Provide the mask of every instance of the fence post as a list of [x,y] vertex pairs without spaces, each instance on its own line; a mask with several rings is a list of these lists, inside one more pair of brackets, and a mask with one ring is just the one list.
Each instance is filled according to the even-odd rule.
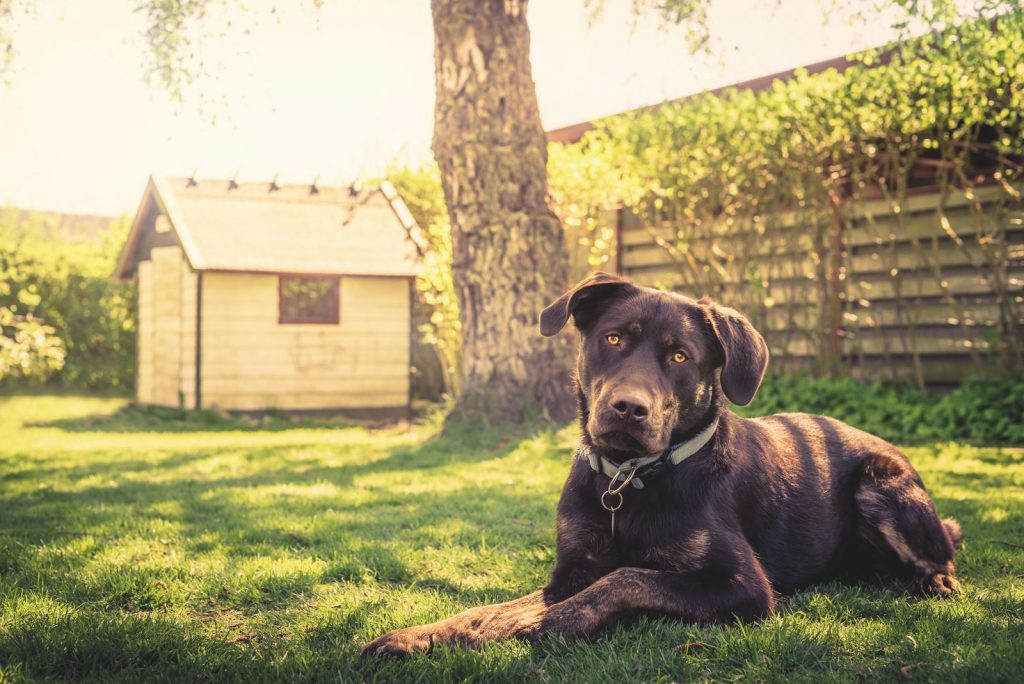
[[828,259],[826,269],[828,280],[825,290],[827,294],[826,306],[828,311],[824,313],[826,328],[826,371],[831,376],[835,376],[842,363],[844,348],[843,322],[844,304],[843,288],[845,259],[846,253],[844,243],[845,220],[843,214],[841,191],[833,187],[827,192],[832,218],[827,249]]

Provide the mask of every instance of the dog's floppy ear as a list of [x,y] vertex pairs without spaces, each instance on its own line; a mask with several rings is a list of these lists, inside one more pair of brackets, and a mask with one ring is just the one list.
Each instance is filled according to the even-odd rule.
[[558,333],[565,325],[569,317],[573,315],[577,328],[586,326],[587,314],[592,312],[597,304],[623,289],[635,287],[631,282],[618,276],[602,272],[595,272],[569,290],[543,310],[540,316],[540,332],[546,337],[550,337]]
[[722,350],[721,385],[727,398],[735,404],[745,406],[751,402],[761,384],[768,365],[769,351],[766,342],[745,316],[730,308],[708,303],[712,328]]

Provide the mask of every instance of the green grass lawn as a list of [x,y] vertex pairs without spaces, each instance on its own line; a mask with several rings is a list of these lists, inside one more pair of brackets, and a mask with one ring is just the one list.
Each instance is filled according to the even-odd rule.
[[207,414],[181,421],[170,413],[125,409],[123,400],[36,396],[0,398],[0,680],[38,679],[415,680],[689,681],[953,680],[1022,682],[1024,669],[1024,451],[945,444],[907,449],[942,513],[961,520],[967,539],[957,558],[965,594],[949,601],[917,599],[902,586],[852,587],[830,584],[797,593],[774,617],[755,624],[702,628],[666,619],[638,619],[588,640],[545,639],[537,647],[507,640],[472,650],[445,650],[403,661],[363,661],[357,656],[363,643],[389,629],[443,617],[466,607],[514,598],[543,585],[554,561],[554,511],[575,438],[575,428],[527,427],[439,436],[433,423],[376,430],[283,420],[231,421]]

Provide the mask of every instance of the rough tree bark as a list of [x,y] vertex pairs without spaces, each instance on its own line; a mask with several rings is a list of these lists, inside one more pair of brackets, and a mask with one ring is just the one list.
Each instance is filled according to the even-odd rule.
[[433,152],[441,170],[443,187],[452,225],[453,277],[459,302],[464,341],[463,392],[452,415],[501,421],[519,419],[530,404],[538,404],[554,419],[571,417],[574,404],[569,382],[570,352],[566,339],[542,339],[537,330],[538,313],[567,287],[569,272],[568,253],[561,224],[549,205],[546,189],[546,139],[541,124],[529,58],[529,33],[526,20],[527,0],[432,0],[435,47],[436,96]]

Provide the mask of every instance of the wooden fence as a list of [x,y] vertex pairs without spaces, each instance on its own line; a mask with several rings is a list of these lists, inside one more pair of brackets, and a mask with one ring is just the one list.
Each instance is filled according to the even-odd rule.
[[855,376],[874,379],[910,379],[922,384],[940,385],[958,382],[969,374],[1022,365],[1024,319],[1024,208],[1018,191],[996,185],[942,196],[935,191],[912,194],[896,205],[883,199],[845,203],[832,215],[794,214],[725,223],[720,218],[682,226],[673,221],[647,222],[625,209],[618,214],[617,245],[613,261],[620,272],[641,284],[664,287],[695,297],[708,295],[747,314],[769,341],[774,371],[821,372],[826,349]]

